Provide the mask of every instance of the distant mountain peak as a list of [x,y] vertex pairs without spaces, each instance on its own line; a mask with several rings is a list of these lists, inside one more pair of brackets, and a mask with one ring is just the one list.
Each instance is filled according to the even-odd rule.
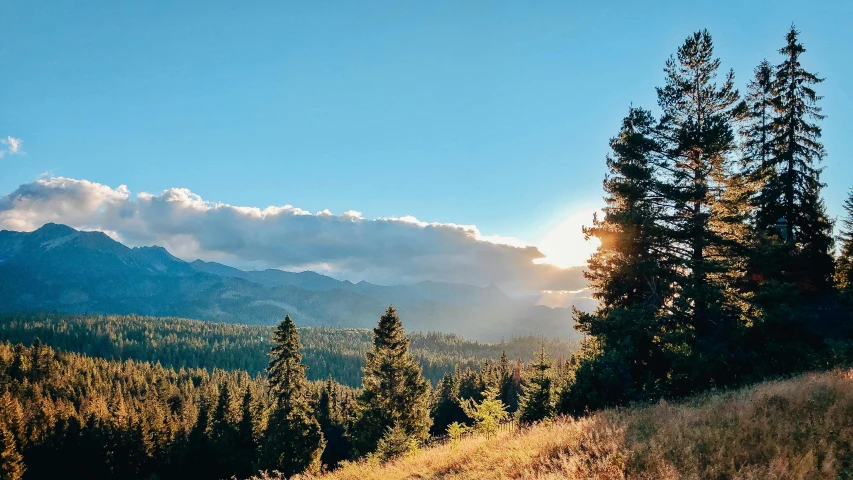
[[67,225],[50,222],[43,225],[33,232],[43,236],[57,237],[66,236],[75,233],[79,231]]

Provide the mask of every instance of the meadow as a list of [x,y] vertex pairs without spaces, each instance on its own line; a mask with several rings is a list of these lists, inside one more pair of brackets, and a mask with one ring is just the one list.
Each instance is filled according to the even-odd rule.
[[519,431],[479,437],[425,449],[382,465],[368,461],[347,464],[339,470],[320,476],[302,476],[302,480],[489,479],[673,480],[703,479],[764,480],[853,479],[853,370],[837,370],[824,373],[811,373],[786,380],[770,381],[736,391],[707,393],[678,403],[661,402],[646,406],[602,411],[583,418],[560,417]]

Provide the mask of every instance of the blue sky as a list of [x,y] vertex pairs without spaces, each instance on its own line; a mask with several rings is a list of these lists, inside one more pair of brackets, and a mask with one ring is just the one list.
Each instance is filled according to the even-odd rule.
[[828,78],[818,89],[824,95],[827,199],[831,214],[838,215],[843,195],[853,184],[853,65],[851,61],[853,2],[726,1],[686,2],[459,2],[226,2],[212,1],[72,2],[6,0],[0,4],[0,133],[22,139],[25,155],[0,159],[0,193],[7,193],[45,173],[118,186],[125,183],[133,194],[184,186],[207,200],[254,206],[290,204],[313,212],[328,208],[337,215],[352,209],[369,218],[412,215],[421,220],[477,225],[482,233],[510,236],[537,243],[566,218],[599,206],[607,142],[630,104],[654,108],[654,87],[662,84],[664,62],[690,32],[706,27],[712,34],[725,69],[734,68],[742,90],[754,66],[765,56],[775,63],[788,26],[795,21],[808,51],[803,63]]

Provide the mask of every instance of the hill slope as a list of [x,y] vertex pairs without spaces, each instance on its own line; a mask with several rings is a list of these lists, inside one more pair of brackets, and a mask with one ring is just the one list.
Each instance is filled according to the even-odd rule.
[[661,403],[650,407],[602,412],[580,420],[564,419],[517,432],[504,433],[490,439],[479,437],[463,441],[457,446],[446,445],[427,449],[410,457],[379,466],[368,463],[352,464],[325,476],[322,480],[463,479],[584,479],[588,480],[645,479],[667,480],[688,479],[738,479],[742,480],[777,479],[848,479],[853,477],[853,371],[836,371],[828,373],[808,374],[791,380],[769,382],[735,392],[701,396],[680,404]]
[[380,286],[362,282],[355,284],[310,272],[293,273],[279,270],[245,271],[210,262],[184,262],[160,247],[129,248],[101,232],[78,231],[67,226],[49,223],[31,233],[0,231],[0,312],[58,311],[72,313],[127,314],[181,317],[223,322],[271,325],[290,313],[298,325],[358,328],[373,327],[382,311],[392,302],[396,305],[409,331],[439,331],[458,334],[478,340],[493,341],[515,335],[574,336],[570,309],[539,306],[509,298],[497,288],[427,282],[405,286]]

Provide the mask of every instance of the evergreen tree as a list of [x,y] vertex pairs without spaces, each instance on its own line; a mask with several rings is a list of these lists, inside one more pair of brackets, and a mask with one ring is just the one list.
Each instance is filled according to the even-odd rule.
[[466,367],[462,372],[457,372],[458,382],[458,398],[463,400],[467,399],[482,400],[482,393],[485,389],[482,383],[480,375],[476,371]]
[[250,476],[253,472],[257,454],[257,447],[255,439],[255,413],[253,405],[253,398],[251,386],[247,385],[241,404],[240,413],[240,419],[237,427],[235,444],[237,452],[234,467],[234,476],[241,478]]
[[665,155],[662,164],[665,197],[669,200],[669,256],[674,266],[676,293],[665,317],[668,332],[666,341],[677,354],[674,359],[676,371],[671,386],[679,394],[709,382],[729,383],[734,372],[727,364],[742,318],[742,303],[731,299],[736,287],[727,274],[738,259],[730,256],[741,215],[732,213],[733,206],[720,205],[721,199],[725,198],[731,172],[731,154],[735,148],[734,126],[743,113],[731,71],[720,86],[715,83],[720,61],[714,57],[712,38],[706,30],[690,35],[666,66],[666,85],[658,90],[658,101],[663,113],[658,130]]
[[352,459],[352,443],[346,434],[347,418],[342,406],[338,388],[330,375],[320,393],[316,409],[316,417],[327,443],[321,458],[322,463],[332,469],[336,467],[341,461]]
[[524,388],[518,411],[518,420],[522,423],[533,423],[553,416],[554,408],[552,381],[549,371],[552,365],[548,358],[543,345],[542,345],[532,366],[533,374],[528,383]]
[[422,442],[428,437],[431,424],[430,413],[430,386],[422,376],[420,367],[409,352],[409,338],[405,335],[401,320],[391,305],[380,319],[374,331],[373,349],[367,354],[363,372],[362,391],[358,399],[358,416],[354,429],[357,450],[363,454],[375,451],[379,441],[390,428],[398,427],[417,442]]
[[801,56],[806,51],[798,39],[799,32],[792,26],[786,37],[786,45],[779,51],[784,61],[776,67],[774,85],[774,117],[770,127],[773,154],[769,161],[770,175],[763,191],[766,198],[763,211],[759,211],[757,229],[777,233],[789,247],[773,258],[776,268],[773,273],[785,282],[795,284],[800,291],[824,291],[830,286],[833,264],[831,255],[832,243],[832,225],[827,216],[819,193],[823,185],[820,180],[821,169],[818,165],[826,154],[820,141],[821,129],[817,122],[824,118],[817,103],[821,99],[812,86],[823,82],[822,78],[805,70],[801,63]]
[[506,406],[498,398],[498,389],[493,387],[486,390],[483,395],[483,400],[479,402],[469,399],[462,403],[462,407],[467,416],[471,418],[474,422],[474,427],[475,431],[491,436],[497,432],[500,424],[509,418],[509,414],[506,410]]
[[18,480],[22,479],[25,471],[23,460],[17,446],[13,434],[7,429],[5,425],[0,424],[0,479],[5,480]]
[[769,152],[765,173],[759,186],[761,202],[756,203],[754,227],[758,244],[750,262],[749,270],[755,281],[751,288],[755,292],[753,300],[757,315],[744,343],[745,349],[754,359],[753,375],[759,377],[782,374],[802,369],[823,346],[819,325],[828,315],[816,315],[817,306],[827,301],[834,269],[832,227],[821,198],[820,163],[825,153],[820,141],[821,129],[817,123],[823,116],[817,103],[820,99],[813,87],[824,80],[802,68],[801,57],[805,50],[798,40],[798,32],[792,27],[786,37],[786,46],[779,50],[784,61],[775,68],[772,82],[773,110],[768,130]]
[[619,134],[610,141],[612,154],[607,157],[608,174],[604,181],[605,199],[604,218],[594,217],[593,226],[583,230],[587,236],[599,238],[601,245],[588,262],[586,275],[599,306],[593,314],[575,311],[576,329],[588,336],[580,355],[573,356],[578,364],[574,380],[565,384],[560,393],[560,410],[565,413],[578,413],[611,405],[623,404],[634,399],[653,397],[660,393],[659,380],[667,376],[669,367],[661,342],[666,328],[660,317],[662,306],[671,296],[673,247],[667,230],[662,227],[667,210],[658,180],[657,165],[662,147],[657,139],[656,122],[650,113],[641,109],[631,108],[623,121]]
[[452,375],[446,374],[439,383],[436,394],[437,396],[435,403],[432,409],[432,414],[433,422],[431,432],[434,435],[439,435],[446,432],[448,426],[455,422],[465,423],[467,418],[459,402],[458,389],[456,378]]
[[840,236],[841,244],[840,255],[838,259],[835,278],[837,287],[847,299],[853,300],[853,189],[852,187],[843,205],[845,215],[841,222]]
[[376,451],[371,455],[382,461],[387,461],[416,452],[418,448],[418,443],[400,424],[396,424],[388,428],[383,436],[378,440]]
[[267,370],[270,394],[274,401],[264,438],[265,457],[267,467],[277,470],[288,476],[307,471],[319,471],[320,459],[325,443],[320,427],[314,416],[307,397],[307,382],[305,372],[306,368],[301,362],[299,334],[292,320],[287,316],[276,329],[274,335],[274,345],[270,354],[271,359]]
[[508,358],[506,352],[502,352],[499,362],[500,381],[499,386],[499,398],[507,407],[508,412],[513,413],[518,409],[519,400],[521,395],[521,370],[520,365],[511,366]]
[[775,225],[778,218],[771,218],[776,214],[771,207],[778,199],[774,197],[770,183],[774,170],[772,161],[774,153],[771,128],[774,120],[775,77],[773,66],[765,59],[756,67],[753,78],[749,83],[745,101],[746,107],[740,131],[742,155],[741,162],[744,178],[752,186],[750,202],[755,210],[755,223],[766,227]]
[[52,350],[45,348],[38,336],[34,341],[31,347],[31,351],[30,374],[29,378],[33,382],[41,381],[49,377],[52,363]]
[[196,420],[187,437],[187,451],[185,461],[186,465],[195,465],[192,471],[194,475],[198,475],[199,478],[209,478],[217,475],[218,464],[210,460],[216,457],[214,447],[208,434],[208,430],[210,425],[210,406],[207,399],[202,398],[198,407],[198,411]]
[[237,428],[231,421],[231,395],[227,383],[222,383],[220,387],[217,403],[211,422],[211,429],[210,436],[215,457],[211,460],[217,464],[217,478],[224,478],[235,474],[234,467],[240,459],[240,453],[237,443]]

